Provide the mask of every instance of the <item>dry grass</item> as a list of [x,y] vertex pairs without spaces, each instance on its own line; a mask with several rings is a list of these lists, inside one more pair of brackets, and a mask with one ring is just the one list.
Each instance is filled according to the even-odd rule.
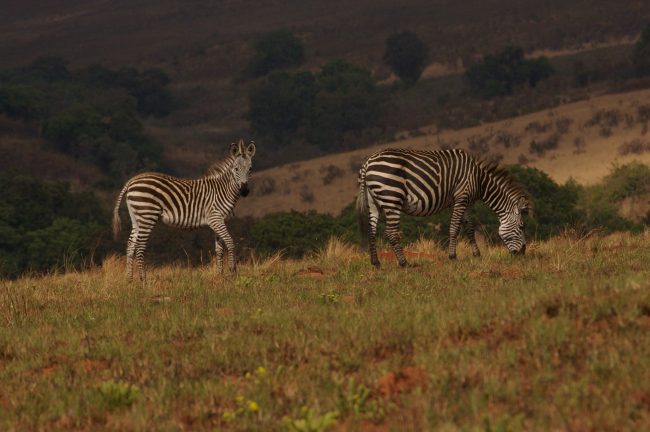
[[448,262],[444,249],[423,239],[406,248],[415,267],[399,269],[393,258],[385,258],[383,271],[375,271],[356,247],[334,239],[318,254],[301,261],[283,260],[280,255],[241,266],[237,275],[216,276],[212,266],[195,269],[175,266],[150,269],[148,283],[130,285],[125,281],[123,257],[111,257],[93,271],[0,282],[0,430],[469,430],[490,428],[506,430],[644,430],[649,428],[650,370],[650,291],[648,266],[650,233],[578,236],[568,231],[563,236],[531,245],[526,257],[512,258],[503,247],[482,246],[483,258],[471,258],[466,244],[458,262]]

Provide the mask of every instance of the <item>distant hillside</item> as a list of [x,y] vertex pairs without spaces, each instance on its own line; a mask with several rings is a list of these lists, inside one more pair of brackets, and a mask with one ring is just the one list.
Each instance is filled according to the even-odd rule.
[[[389,76],[381,61],[386,37],[393,32],[406,29],[415,30],[430,48],[430,62],[453,68],[509,44],[517,44],[528,51],[549,49],[553,50],[584,47],[597,43],[634,37],[650,19],[650,3],[628,0],[620,2],[601,0],[554,1],[541,3],[533,0],[468,1],[428,0],[354,0],[283,2],[267,0],[232,0],[215,2],[158,0],[112,0],[66,0],[61,1],[11,0],[3,2],[0,17],[0,67],[23,65],[39,55],[57,55],[68,59],[73,67],[100,62],[108,66],[161,67],[172,75],[176,92],[183,98],[183,108],[163,123],[164,127],[210,125],[213,134],[198,140],[205,142],[222,132],[247,126],[241,117],[246,108],[247,86],[233,83],[251,54],[251,42],[261,33],[280,28],[289,28],[302,38],[306,46],[308,69],[336,58],[345,58],[374,69],[380,78]],[[435,74],[435,67],[426,74]]]
[[254,173],[254,191],[251,198],[240,201],[237,208],[237,216],[259,216],[274,212],[295,210],[300,211],[313,210],[336,214],[356,198],[358,168],[365,158],[381,148],[398,148],[403,147],[433,150],[449,147],[460,147],[507,164],[517,163],[537,168],[547,173],[555,180],[562,183],[572,178],[582,184],[593,184],[606,175],[614,163],[625,163],[635,159],[650,164],[650,89],[626,93],[606,95],[511,119],[456,131],[436,132],[435,128],[422,128],[415,136],[369,148],[286,165]]

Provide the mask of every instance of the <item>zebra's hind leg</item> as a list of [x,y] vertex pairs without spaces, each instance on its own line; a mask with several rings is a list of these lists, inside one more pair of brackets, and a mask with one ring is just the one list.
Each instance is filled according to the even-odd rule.
[[468,208],[463,216],[462,221],[472,249],[472,253],[474,257],[480,257],[480,250],[477,243],[475,235],[475,225],[470,215],[470,211]]
[[457,258],[456,254],[457,240],[463,218],[466,211],[467,207],[466,199],[456,199],[453,207],[450,224],[449,239],[449,258],[453,260]]
[[373,199],[369,199],[368,205],[369,209],[368,225],[368,244],[371,263],[375,268],[379,269],[381,265],[378,257],[376,245],[376,239],[377,227],[379,219],[379,210]]
[[139,227],[134,247],[135,259],[138,266],[141,281],[145,282],[146,279],[144,261],[144,256],[147,244],[153,225],[150,225]]
[[133,262],[135,250],[136,241],[137,237],[137,228],[133,228],[127,242],[126,259],[126,263],[127,279],[130,283],[133,278]]
[[385,210],[386,220],[386,235],[398,260],[399,266],[405,267],[407,263],[400,240],[399,224],[400,222],[400,211],[392,209]]

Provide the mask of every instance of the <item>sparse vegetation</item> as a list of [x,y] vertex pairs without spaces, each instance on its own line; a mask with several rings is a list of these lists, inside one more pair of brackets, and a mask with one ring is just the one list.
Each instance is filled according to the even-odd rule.
[[276,180],[270,177],[266,176],[255,180],[255,193],[260,196],[270,195],[276,191]]
[[324,175],[322,179],[324,185],[328,185],[334,180],[343,176],[345,172],[336,165],[330,164],[329,165],[321,167],[320,173]]
[[498,145],[502,145],[505,149],[515,148],[519,146],[521,141],[520,137],[510,133],[506,131],[500,131],[495,134],[495,143]]
[[529,149],[531,153],[539,157],[543,157],[548,151],[557,149],[559,144],[560,136],[556,133],[554,133],[544,139],[535,139],[530,142]]
[[618,147],[618,152],[621,156],[625,156],[631,154],[639,155],[650,151],[650,143],[641,140],[637,138],[630,141],[625,142]]
[[309,186],[305,184],[300,188],[299,194],[301,201],[302,201],[306,203],[311,203],[314,201],[315,197],[313,192]]

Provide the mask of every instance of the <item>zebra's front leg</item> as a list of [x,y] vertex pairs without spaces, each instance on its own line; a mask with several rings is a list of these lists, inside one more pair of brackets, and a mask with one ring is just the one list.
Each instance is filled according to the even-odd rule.
[[385,210],[386,220],[386,235],[398,260],[399,266],[405,267],[407,263],[400,240],[399,224],[400,222],[400,211],[390,209],[392,210]]
[[[234,251],[234,242],[228,230],[224,220],[221,218],[219,218],[209,222],[210,227],[214,231],[216,235],[223,243],[222,247],[225,246],[228,258],[228,265],[231,272],[236,272],[236,265]],[[222,255],[223,257],[223,250]]]
[[457,199],[454,204],[452,212],[450,224],[449,239],[449,259],[454,260],[457,258],[456,252],[457,244],[457,240],[463,218],[467,208],[466,200]]
[[222,274],[223,272],[223,265],[224,247],[221,240],[218,236],[215,235],[215,250],[217,261],[217,273]]
[[470,215],[470,209],[467,209],[463,216],[462,221],[465,228],[465,231],[469,239],[470,245],[472,249],[472,253],[474,257],[480,257],[480,250],[477,243],[475,235],[475,225]]

